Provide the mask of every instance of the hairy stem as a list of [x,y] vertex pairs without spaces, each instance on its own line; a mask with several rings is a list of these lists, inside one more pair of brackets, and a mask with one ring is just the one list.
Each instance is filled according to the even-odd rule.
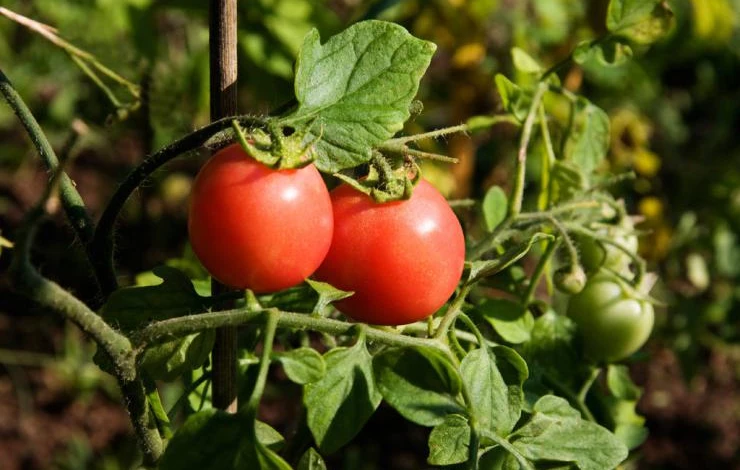
[[538,263],[530,279],[530,282],[524,295],[523,303],[527,307],[534,299],[536,290],[545,271],[547,266],[559,243],[556,239],[548,242],[544,252],[538,261]]
[[533,100],[525,120],[521,135],[515,168],[515,174],[514,187],[509,202],[508,213],[508,217],[515,217],[521,212],[525,180],[527,152],[533,129],[538,108],[543,97],[547,89],[547,84],[541,81],[536,89]]
[[258,374],[254,387],[244,410],[244,414],[252,421],[256,418],[259,405],[266,384],[273,344],[278,323],[279,314],[276,311],[266,311],[266,323],[264,329],[263,347]]
[[[32,141],[36,149],[49,172],[55,172],[59,167],[59,160],[42,129],[23,100],[14,88],[6,75],[0,69],[0,92],[18,117]],[[93,239],[94,225],[86,209],[83,201],[74,184],[67,174],[60,175],[59,186],[62,205],[69,220],[78,238],[86,245]]]
[[444,338],[448,330],[452,325],[460,312],[465,299],[473,286],[469,284],[464,284],[460,289],[458,293],[447,309],[433,337],[437,339]]
[[15,289],[38,304],[62,316],[76,325],[95,341],[111,360],[116,378],[125,397],[125,404],[147,464],[154,464],[163,451],[163,444],[147,402],[145,388],[136,368],[136,358],[129,339],[115,330],[77,298],[55,283],[41,276],[30,263],[29,257],[38,221],[44,214],[43,207],[51,191],[51,183],[41,202],[30,211],[23,226],[19,229],[18,240],[9,271]]
[[[357,324],[300,313],[283,311],[276,309],[249,310],[245,309],[234,309],[230,310],[219,311],[181,317],[155,322],[144,328],[133,337],[136,344],[142,346],[166,341],[189,335],[196,332],[228,326],[236,326],[243,325],[256,321],[268,311],[276,314],[279,328],[314,331],[334,336],[350,334],[357,328]],[[414,337],[375,328],[367,328],[366,333],[368,341],[375,341],[392,346],[407,347],[421,346],[432,347],[444,353],[449,353],[449,349],[442,342],[435,339]]]

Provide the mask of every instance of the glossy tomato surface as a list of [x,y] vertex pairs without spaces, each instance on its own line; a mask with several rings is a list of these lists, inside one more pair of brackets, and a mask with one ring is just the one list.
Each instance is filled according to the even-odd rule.
[[251,289],[259,293],[278,291],[298,284],[313,273],[323,260],[330,246],[333,228],[332,209],[328,191],[319,173],[313,165],[294,170],[273,170],[248,156],[237,143],[216,153],[204,166],[196,177],[191,196],[188,225],[190,241],[197,256],[214,278],[231,287]]
[[408,200],[378,204],[368,196],[344,184],[331,191],[334,214],[334,236],[329,253],[316,274],[317,278],[343,290],[354,291],[354,295],[338,302],[336,306],[342,312],[355,320],[373,324],[392,325],[405,324],[420,320],[434,313],[446,302],[454,291],[462,274],[465,255],[464,235],[458,220],[445,199],[431,184],[423,180],[415,188],[412,197]]
[[586,354],[596,361],[614,362],[627,357],[638,350],[649,338],[654,322],[654,307],[647,301],[639,298],[612,274],[600,272],[589,280],[583,290],[570,298],[567,313],[578,326],[582,334]]

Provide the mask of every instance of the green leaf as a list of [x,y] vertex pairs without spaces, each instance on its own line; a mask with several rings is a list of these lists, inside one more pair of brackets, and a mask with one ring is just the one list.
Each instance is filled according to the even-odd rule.
[[365,343],[361,341],[351,348],[336,348],[325,354],[326,373],[321,380],[304,385],[304,403],[307,409],[308,425],[319,447],[323,452],[332,453],[351,440],[364,425],[380,403],[382,397],[375,384],[372,371],[372,358],[365,347]]
[[555,161],[551,172],[553,188],[553,201],[558,202],[567,201],[588,188],[588,179],[583,172],[575,163],[558,160]]
[[434,426],[442,423],[446,415],[453,413],[464,413],[464,408],[459,402],[457,397],[461,389],[461,378],[448,358],[437,351],[427,348],[393,348],[385,351],[375,357],[373,366],[378,386],[385,400],[403,416],[410,421],[425,426]]
[[525,357],[530,365],[537,365],[544,371],[566,384],[571,384],[579,371],[580,360],[576,343],[577,333],[577,328],[574,322],[566,316],[560,315],[550,310],[536,320],[531,333],[531,340],[524,345],[524,351]]
[[470,283],[475,282],[485,277],[493,275],[504,270],[525,256],[534,244],[542,240],[550,240],[554,238],[552,235],[543,233],[536,233],[524,243],[511,248],[501,255],[494,259],[478,261],[466,262],[467,280]]
[[153,322],[206,311],[210,304],[210,299],[198,296],[190,279],[177,269],[167,266],[159,266],[152,271],[164,281],[160,284],[155,286],[139,287],[128,287],[116,290],[110,296],[100,313],[107,321],[125,332],[129,332]]
[[258,420],[255,423],[255,432],[257,439],[261,444],[270,449],[277,452],[285,445],[285,438],[276,430],[268,424]]
[[665,0],[611,0],[608,7],[606,25],[608,30],[613,33],[624,37],[638,44],[649,44],[661,38],[670,30],[674,22],[674,14]]
[[511,51],[512,58],[514,66],[519,70],[526,73],[539,74],[545,71],[538,62],[522,49],[514,46]]
[[284,460],[256,439],[255,424],[246,420],[242,415],[227,413],[219,410],[209,409],[190,416],[170,441],[158,465],[160,470],[218,470],[222,469],[249,470],[290,470],[291,468]]
[[472,409],[478,419],[480,426],[505,436],[513,429],[521,414],[522,405],[524,398],[521,386],[523,381],[515,380],[509,383],[506,382],[497,365],[497,359],[491,350],[480,348],[468,353],[463,359],[460,366],[462,378],[471,400]]
[[428,442],[429,446],[429,454],[427,462],[432,465],[451,465],[467,461],[468,457],[471,434],[471,430],[467,418],[459,414],[451,414],[446,416],[443,422],[438,425],[431,431]]
[[389,138],[402,129],[404,122],[410,117],[409,106],[417,92],[420,80],[429,64],[436,47],[433,43],[415,38],[399,25],[381,21],[370,20],[355,24],[321,44],[318,31],[312,30],[305,38],[297,62],[295,89],[299,107],[289,118],[291,122],[317,120],[310,128],[310,139],[319,138],[314,147],[317,156],[316,166],[322,171],[331,173],[369,161],[373,147]]
[[274,359],[281,363],[286,374],[290,380],[301,385],[318,381],[326,374],[326,365],[322,356],[314,349],[305,347],[292,350],[285,352],[277,352],[273,354]]
[[610,364],[608,367],[607,372],[607,385],[609,390],[615,397],[626,400],[638,400],[642,394],[642,390],[633,382],[629,374],[629,370],[627,366]]
[[534,318],[530,311],[521,304],[507,299],[486,299],[484,302],[476,306],[476,311],[481,314],[484,318],[505,341],[515,344],[519,344],[528,341],[531,337],[531,332],[534,325]]
[[307,279],[306,281],[309,285],[319,296],[319,297],[313,309],[314,313],[320,314],[324,314],[327,308],[331,303],[352,296],[353,292],[344,291],[336,288],[330,284],[323,282]]
[[141,358],[141,366],[151,378],[158,380],[171,381],[192,370],[201,367],[208,358],[215,341],[215,330],[210,330],[190,335],[147,348]]
[[533,97],[532,93],[521,88],[503,75],[497,74],[495,77],[495,83],[502,100],[503,108],[521,122],[524,122],[528,113]]
[[578,44],[573,52],[573,61],[579,64],[583,64],[594,57],[600,64],[607,66],[620,66],[627,62],[633,55],[633,49],[619,37],[614,37],[598,43],[593,43],[590,41],[584,41]]
[[573,163],[582,171],[587,174],[591,173],[595,168],[599,166],[606,156],[610,141],[609,134],[610,123],[608,115],[600,108],[594,105],[584,98],[579,97],[575,106],[573,120],[565,145],[564,151],[565,159]]
[[503,190],[498,186],[491,186],[487,191],[482,202],[482,208],[486,230],[491,233],[505,218],[507,213],[507,197]]
[[629,375],[629,369],[623,365],[608,365],[606,386],[611,395],[600,396],[605,406],[614,432],[627,447],[631,449],[635,448],[644,442],[648,435],[648,430],[644,427],[645,419],[636,412],[637,403],[642,394],[642,390],[634,383]]
[[298,464],[297,470],[326,470],[327,468],[325,463],[323,459],[319,453],[313,448],[309,448],[303,455],[300,460]]
[[598,424],[581,419],[579,412],[571,407],[565,399],[551,395],[544,396],[535,404],[534,413],[529,421],[512,436],[512,443],[525,458],[535,461],[573,462],[582,470],[606,470],[613,469],[628,457],[628,450],[617,437]]
[[500,446],[496,446],[482,454],[478,463],[478,467],[482,470],[521,470],[521,467],[519,463],[513,455]]

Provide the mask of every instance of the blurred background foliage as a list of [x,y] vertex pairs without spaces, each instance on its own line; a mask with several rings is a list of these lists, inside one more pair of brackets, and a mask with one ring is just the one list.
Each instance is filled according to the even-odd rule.
[[[643,360],[633,366],[633,372],[647,390],[640,408],[647,416],[652,435],[633,465],[642,468],[740,468],[740,241],[740,0],[667,0],[676,14],[676,26],[668,37],[625,64],[607,69],[569,64],[558,71],[565,88],[584,95],[609,112],[612,138],[608,161],[613,171],[633,171],[635,176],[613,188],[643,220],[640,250],[662,277],[658,295],[667,303]],[[62,50],[28,29],[0,15],[0,65],[22,95],[62,156],[94,216],[98,216],[119,180],[148,153],[208,122],[208,35],[207,2],[199,0],[3,0],[7,9],[57,28],[59,36],[87,52],[138,87],[138,98],[119,84],[102,77],[118,104]],[[439,47],[419,94],[425,110],[407,125],[410,132],[457,124],[472,116],[502,111],[492,77],[500,72],[520,84],[528,79],[512,66],[511,47],[521,48],[547,68],[562,61],[578,43],[603,34],[607,0],[241,0],[239,7],[239,108],[242,113],[269,113],[292,99],[292,64],[306,31],[316,26],[324,39],[354,21],[373,17],[397,22]],[[70,346],[81,339],[48,317],[39,322],[27,303],[9,294],[4,280],[0,281],[0,363],[1,395],[0,422],[20,422],[19,416],[40,403],[38,389],[61,387],[71,404],[83,399],[91,388],[115,395],[105,378],[95,376],[84,348]],[[182,253],[186,239],[185,218],[190,182],[205,155],[173,161],[136,194],[120,224],[118,251],[121,272],[132,282],[135,275]],[[491,184],[509,185],[516,142],[516,129],[502,124],[484,132],[424,143],[430,150],[445,152],[461,159],[456,167],[427,165],[424,173],[453,198],[480,197]],[[0,456],[26,451],[27,468],[96,468],[126,468],[126,461],[110,456],[127,432],[125,421],[117,420],[107,442],[91,428],[72,438],[45,444],[24,426],[0,428]],[[9,240],[22,215],[35,200],[47,180],[27,138],[8,106],[0,106],[0,231]],[[78,247],[59,216],[45,224],[36,255],[44,272],[84,297],[92,294],[86,272],[76,264]],[[343,468],[418,468],[400,461],[376,467],[349,450]],[[568,112],[553,101],[547,107],[555,119]],[[37,368],[54,372],[52,387]],[[19,432],[30,444],[12,447]],[[8,255],[1,255],[0,269],[7,267]]]

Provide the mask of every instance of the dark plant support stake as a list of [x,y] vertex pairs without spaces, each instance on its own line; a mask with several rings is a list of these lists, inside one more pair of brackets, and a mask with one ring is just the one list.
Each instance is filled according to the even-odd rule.
[[[236,114],[237,102],[237,0],[210,0],[209,11],[210,77],[210,113],[212,121]],[[236,327],[226,327],[216,330],[216,339],[212,355],[213,365],[213,391],[212,398],[214,406],[232,413],[237,411],[236,363],[237,333]],[[230,289],[213,279],[212,284],[212,294],[217,295]],[[219,308],[232,308],[228,301]]]

